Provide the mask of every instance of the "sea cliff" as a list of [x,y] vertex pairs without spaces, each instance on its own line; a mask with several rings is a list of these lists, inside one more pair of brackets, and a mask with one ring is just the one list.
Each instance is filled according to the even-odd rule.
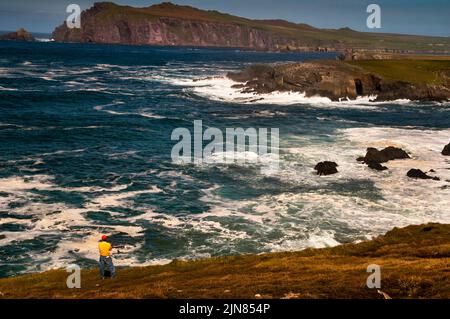
[[54,41],[65,42],[99,43],[118,44],[182,46],[240,48],[256,50],[283,51],[332,51],[350,49],[348,48],[384,52],[407,52],[411,51],[444,52],[450,52],[450,39],[441,37],[431,37],[358,32],[347,28],[335,29],[319,29],[306,24],[289,22],[282,20],[253,20],[214,11],[207,11],[187,6],[181,6],[166,2],[148,7],[142,8],[123,6],[108,2],[95,3],[90,9],[81,12],[81,29],[69,29],[64,22],[54,30],[53,35]]

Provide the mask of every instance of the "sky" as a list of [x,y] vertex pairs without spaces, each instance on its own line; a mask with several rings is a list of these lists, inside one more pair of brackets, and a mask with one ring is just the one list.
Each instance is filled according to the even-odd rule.
[[[172,3],[195,6],[201,9],[214,10],[254,19],[284,19],[292,22],[309,24],[316,27],[325,28],[335,28],[348,27],[360,31],[443,36],[450,37],[450,0],[274,0],[173,0]],[[0,30],[12,31],[22,27],[32,32],[50,33],[67,18],[66,7],[72,3],[78,4],[83,10],[89,8],[95,1],[81,0],[0,0]],[[368,15],[366,8],[371,2],[381,6],[381,29],[367,29],[366,22]],[[114,3],[140,7],[146,7],[163,1],[145,0],[115,0]]]

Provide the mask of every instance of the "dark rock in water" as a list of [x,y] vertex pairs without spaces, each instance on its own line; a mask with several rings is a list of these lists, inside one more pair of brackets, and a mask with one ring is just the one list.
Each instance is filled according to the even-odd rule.
[[338,164],[334,162],[326,161],[325,161],[317,164],[314,169],[317,171],[317,175],[321,175],[319,176],[326,175],[330,175],[338,173],[337,166],[338,168]]
[[419,169],[411,169],[407,172],[407,176],[411,178],[428,179],[432,178],[425,173]]
[[450,142],[449,144],[445,146],[442,152],[442,155],[446,156],[450,156]]
[[370,163],[368,163],[368,167],[375,170],[379,171],[383,171],[388,169],[387,167],[380,164],[381,163],[376,163],[372,162]]
[[19,29],[15,32],[8,33],[0,36],[0,40],[6,40],[25,41],[35,41],[35,39],[29,32],[22,28],[20,29]]
[[383,163],[387,162],[391,160],[400,159],[407,159],[411,157],[403,150],[402,149],[390,146],[380,151],[378,149],[374,148],[368,148],[367,151],[366,156],[363,158],[358,158],[358,160],[362,159],[366,163]]
[[428,175],[419,169],[412,169],[408,171],[407,176],[411,178],[422,179],[426,179],[441,180],[437,177],[432,177]]

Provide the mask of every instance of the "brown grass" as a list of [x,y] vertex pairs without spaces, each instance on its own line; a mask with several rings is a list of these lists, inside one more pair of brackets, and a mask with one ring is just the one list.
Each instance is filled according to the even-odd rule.
[[0,279],[0,298],[255,298],[256,293],[266,298],[383,298],[375,290],[366,288],[367,270],[368,264],[379,264],[382,268],[382,290],[393,298],[450,298],[450,225],[434,224],[418,226],[411,226],[401,229],[395,229],[376,239],[358,244],[350,244],[324,249],[309,249],[299,252],[281,253],[215,258],[188,262],[176,261],[164,266],[124,268],[118,270],[118,277],[114,279],[100,280],[96,269],[82,271],[82,289],[68,289],[65,284],[67,273],[61,270],[4,279]]
[[408,57],[402,57],[398,59],[386,60],[366,60],[347,62],[347,63],[361,67],[367,71],[378,75],[387,80],[408,82],[413,83],[435,84],[436,85],[445,84],[447,80],[445,74],[450,74],[450,57],[446,56],[435,57],[425,56],[410,56]]

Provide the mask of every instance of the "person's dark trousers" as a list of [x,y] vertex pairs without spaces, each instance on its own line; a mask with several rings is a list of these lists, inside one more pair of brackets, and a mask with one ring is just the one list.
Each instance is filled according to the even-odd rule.
[[113,264],[112,258],[109,256],[100,256],[99,262],[100,274],[102,278],[105,277],[105,268],[106,266],[112,276],[110,277],[114,277],[115,275],[115,268]]

